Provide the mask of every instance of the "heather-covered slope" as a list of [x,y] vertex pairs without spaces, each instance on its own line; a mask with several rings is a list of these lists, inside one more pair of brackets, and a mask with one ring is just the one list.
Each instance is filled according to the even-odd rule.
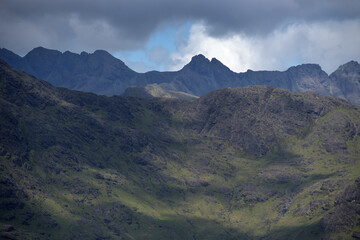
[[185,92],[192,95],[201,96],[216,89],[230,87],[242,87],[252,85],[266,85],[286,89],[297,92],[314,91],[323,95],[334,96],[346,99],[354,104],[359,105],[360,85],[359,64],[353,61],[343,66],[329,77],[318,64],[305,64],[290,68],[285,71],[249,71],[242,73],[235,73],[215,58],[210,61],[201,54],[193,57],[191,61],[180,70],[175,72],[162,72],[152,71],[145,73],[137,73],[130,69],[120,60],[115,58],[105,51],[98,50],[91,54],[86,53],[76,54],[68,51],[63,53],[39,47],[34,49],[22,58],[6,49],[0,49],[0,57],[13,67],[47,81],[55,86],[65,87],[70,89],[96,93],[109,96],[122,94],[129,86],[144,86],[150,84],[157,84],[165,90]]
[[0,211],[1,237],[13,239],[316,239],[358,236],[360,229],[358,225],[360,197],[360,110],[345,101],[312,93],[295,93],[285,90],[262,86],[221,89],[192,102],[173,99],[144,99],[100,96],[53,87],[47,83],[13,69],[0,60],[0,193]]

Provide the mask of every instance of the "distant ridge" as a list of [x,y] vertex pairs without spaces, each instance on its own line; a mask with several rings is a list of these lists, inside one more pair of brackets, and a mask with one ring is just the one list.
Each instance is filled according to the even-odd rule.
[[324,95],[339,97],[347,100],[356,105],[360,105],[360,66],[358,62],[352,61],[343,65],[329,76],[318,64],[304,64],[292,67],[285,71],[249,71],[242,73],[235,73],[215,58],[211,60],[200,54],[193,57],[191,61],[178,71],[168,72],[151,71],[146,73],[138,73],[127,67],[125,63],[103,50],[98,50],[91,54],[84,52],[77,54],[67,51],[63,53],[59,51],[38,47],[29,52],[26,56],[21,57],[6,49],[0,49],[0,58],[16,69],[24,71],[39,78],[47,81],[55,86],[110,96],[115,95],[121,95],[129,86],[145,86],[149,84],[157,84],[165,90],[178,91],[194,95],[201,96],[216,89],[230,87],[241,87],[253,85],[264,85],[282,88],[297,92],[314,91]]

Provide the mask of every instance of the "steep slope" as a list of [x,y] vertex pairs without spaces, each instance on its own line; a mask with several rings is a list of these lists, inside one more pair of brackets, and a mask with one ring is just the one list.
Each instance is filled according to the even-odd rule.
[[342,95],[344,96],[351,102],[359,106],[360,104],[360,65],[358,62],[352,61],[350,62],[345,64],[339,67],[335,72],[330,75],[330,77],[333,81],[335,86],[339,86],[338,87],[341,91],[342,94],[343,95],[338,94],[334,94],[334,96],[342,97]]
[[100,96],[53,87],[47,83],[13,69],[0,60],[0,129],[1,133],[0,150],[0,209],[1,237],[12,239],[231,239],[314,239],[358,236],[360,229],[358,225],[360,197],[359,177],[360,173],[360,110],[345,101],[312,93],[292,93],[286,90],[262,86],[223,89],[210,93],[194,102],[171,99],[144,99]]
[[157,84],[166,90],[186,92],[193,95],[200,96],[217,89],[228,87],[241,87],[253,85],[264,85],[282,88],[297,92],[315,91],[323,95],[335,96],[346,99],[353,103],[358,105],[360,87],[354,82],[359,82],[360,78],[356,66],[357,62],[353,62],[354,67],[349,67],[346,74],[334,73],[331,78],[317,64],[305,64],[290,68],[284,72],[276,71],[248,71],[244,73],[235,73],[216,59],[208,60],[201,54],[193,57],[191,61],[179,71],[173,72],[161,72],[153,71],[142,74],[132,71],[121,61],[113,57],[105,51],[96,51],[92,54],[85,53],[77,54],[69,52],[62,53],[58,51],[45,49],[40,47],[33,50],[22,58],[5,49],[0,49],[0,57],[17,69],[22,70],[37,77],[45,80],[56,86],[65,87],[71,89],[97,93],[110,96],[115,95],[121,95],[129,86],[144,86],[150,84]]

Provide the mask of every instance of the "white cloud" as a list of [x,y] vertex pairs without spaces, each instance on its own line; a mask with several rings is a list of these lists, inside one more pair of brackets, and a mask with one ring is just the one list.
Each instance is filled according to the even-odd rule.
[[329,73],[333,72],[338,66],[352,60],[359,60],[360,56],[360,20],[349,20],[339,22],[331,21],[308,23],[293,24],[273,31],[265,36],[250,36],[243,34],[234,34],[223,37],[215,37],[208,34],[206,25],[200,22],[193,25],[191,29],[188,44],[178,49],[178,52],[172,54],[171,57],[174,64],[173,69],[175,70],[180,68],[185,64],[189,62],[192,56],[201,53],[210,58],[215,57],[234,71],[238,72],[242,72],[248,69],[257,70],[285,70],[289,67],[297,64],[306,63],[319,63],[325,71]]

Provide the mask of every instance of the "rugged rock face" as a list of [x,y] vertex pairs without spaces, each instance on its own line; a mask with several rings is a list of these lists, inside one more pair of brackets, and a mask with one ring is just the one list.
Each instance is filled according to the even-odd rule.
[[216,89],[230,87],[243,87],[253,85],[266,85],[286,89],[297,92],[314,91],[323,95],[334,96],[346,99],[354,104],[359,105],[360,79],[358,62],[351,62],[344,65],[329,77],[317,64],[305,64],[290,68],[284,72],[274,71],[248,71],[244,73],[235,73],[215,58],[210,61],[201,54],[193,57],[191,61],[180,70],[175,72],[159,72],[153,71],[142,74],[132,71],[121,61],[113,57],[107,52],[98,50],[91,54],[86,53],[76,54],[69,52],[62,53],[58,51],[45,49],[40,47],[33,50],[22,58],[5,49],[0,49],[0,57],[15,68],[26,72],[49,82],[55,86],[65,87],[70,89],[91,92],[109,96],[122,94],[129,86],[145,86],[149,84],[157,84],[165,90],[185,92],[192,95],[201,96]]
[[[359,225],[358,219],[358,215],[360,215],[360,177],[355,180],[355,184],[351,184],[345,189],[339,195],[334,203],[338,207],[334,211],[330,211],[323,217],[321,221],[322,225],[326,232],[333,233],[351,232],[354,227]],[[353,235],[357,235],[359,233],[355,232]]]
[[[359,107],[360,103],[360,65],[358,62],[352,61],[339,67],[335,72],[330,75],[330,77],[334,83],[335,86],[340,89],[344,97],[354,104],[358,105]],[[342,95],[338,94],[336,95],[335,93],[335,96],[341,97]]]
[[194,101],[160,98],[145,99],[101,96],[54,87],[46,82],[13,69],[0,60],[0,234],[1,238],[20,239],[310,239],[332,239],[357,237],[359,232],[358,219],[360,152],[360,110],[344,100],[322,96],[313,92],[295,93],[274,87],[260,86],[221,89],[210,93]]

